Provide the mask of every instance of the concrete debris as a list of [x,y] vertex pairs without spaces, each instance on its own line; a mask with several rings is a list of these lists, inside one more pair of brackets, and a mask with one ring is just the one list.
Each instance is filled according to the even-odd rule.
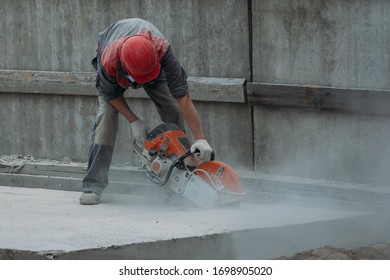
[[307,251],[301,252],[290,257],[281,257],[277,259],[292,260],[390,260],[390,243],[378,243],[372,245],[361,247],[354,249],[349,250],[341,248],[337,248],[330,246],[326,246]]

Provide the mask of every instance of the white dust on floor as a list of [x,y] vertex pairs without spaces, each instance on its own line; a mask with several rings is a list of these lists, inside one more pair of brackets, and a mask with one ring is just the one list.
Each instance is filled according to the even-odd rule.
[[150,199],[127,195],[103,194],[101,205],[85,206],[79,204],[80,193],[76,192],[28,188],[0,187],[0,248],[41,251],[50,250],[61,250],[66,251],[115,246],[138,243],[223,233],[235,231],[313,222],[321,220],[329,220],[356,216],[358,213],[330,209],[298,207],[278,205],[241,203],[240,207],[232,208],[202,209],[181,204],[166,204],[162,198],[154,197]]

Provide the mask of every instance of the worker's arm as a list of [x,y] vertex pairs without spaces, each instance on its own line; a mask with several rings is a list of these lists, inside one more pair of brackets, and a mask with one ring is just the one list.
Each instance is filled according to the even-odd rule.
[[142,147],[144,139],[149,131],[149,128],[145,122],[134,114],[126,102],[123,96],[116,98],[108,101],[116,110],[124,116],[129,123],[133,140],[135,140],[138,146]]
[[207,161],[211,159],[212,149],[208,143],[203,132],[200,120],[197,112],[192,102],[187,92],[187,94],[182,98],[177,100],[180,107],[184,117],[190,129],[193,136],[194,136],[195,140],[190,149],[192,153],[199,151],[199,155],[198,158],[202,161]]
[[128,105],[125,100],[123,96],[120,96],[120,97],[108,101],[116,110],[124,116],[129,123],[131,123],[137,120],[138,118],[133,112]]
[[178,103],[185,119],[195,139],[195,140],[204,139],[205,139],[205,135],[204,135],[199,117],[197,112],[188,94],[183,97],[184,98],[178,99]]

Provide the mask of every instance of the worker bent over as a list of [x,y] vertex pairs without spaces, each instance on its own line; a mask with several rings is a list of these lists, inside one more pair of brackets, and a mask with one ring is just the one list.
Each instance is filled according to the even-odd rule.
[[99,33],[97,55],[92,63],[97,71],[96,84],[99,102],[99,109],[92,132],[87,172],[82,182],[83,192],[80,198],[80,203],[86,205],[97,204],[104,189],[108,183],[108,173],[111,162],[118,126],[118,112],[125,117],[129,124],[132,138],[140,145],[148,132],[149,128],[142,119],[133,112],[126,102],[123,96],[126,89],[130,88],[137,89],[142,87],[153,102],[162,121],[166,123],[174,123],[184,130],[184,120],[186,121],[195,141],[191,147],[191,151],[200,150],[199,161],[206,161],[210,159],[212,150],[205,137],[198,114],[189,96],[186,73],[175,56],[167,40],[153,24],[141,19],[134,18],[121,20],[111,25],[104,32]]

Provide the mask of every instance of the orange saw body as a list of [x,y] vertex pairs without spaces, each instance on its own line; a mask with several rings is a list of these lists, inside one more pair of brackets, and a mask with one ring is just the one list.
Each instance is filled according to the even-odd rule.
[[169,192],[179,194],[203,208],[213,208],[222,205],[238,203],[244,199],[245,195],[240,178],[234,170],[224,162],[213,160],[197,164],[198,160],[190,151],[191,144],[185,133],[174,124],[160,124],[145,137],[143,149],[133,143],[134,150],[139,157],[143,166],[147,172],[147,177],[158,186],[164,186]]

